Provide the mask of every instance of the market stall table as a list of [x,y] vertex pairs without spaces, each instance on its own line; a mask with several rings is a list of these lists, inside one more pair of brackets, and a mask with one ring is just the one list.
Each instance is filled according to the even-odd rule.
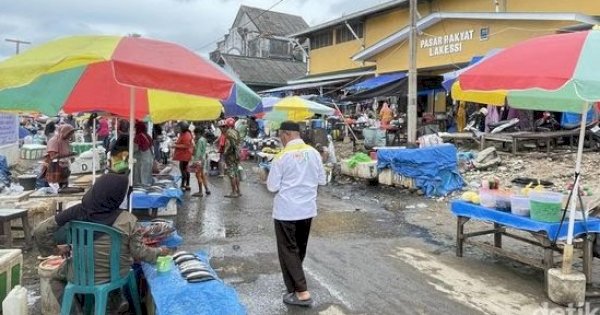
[[175,188],[171,188],[169,189],[164,189],[161,194],[132,193],[132,199],[133,209],[152,209],[152,216],[156,217],[158,213],[158,209],[166,207],[172,199],[176,199],[178,203],[183,201],[183,193],[181,189]]
[[[239,300],[237,294],[234,289],[227,285],[220,279],[212,280],[196,283],[189,283],[181,276],[178,267],[173,264],[170,271],[162,273],[157,272],[155,265],[146,263],[142,263],[142,268],[150,293],[151,299],[148,313],[159,315],[170,314],[168,315],[191,314],[199,315],[206,314],[228,314],[232,315],[239,314],[246,314],[246,310]],[[195,254],[208,266],[210,266],[207,256],[203,252]],[[211,267],[210,271],[213,275],[217,275]]]
[[55,202],[56,206],[56,211],[57,213],[63,210],[64,204],[73,201],[80,201],[84,195],[86,191],[75,193],[67,193],[49,194],[41,189],[36,191],[29,195],[29,199],[43,199],[47,201]]
[[13,242],[11,220],[21,219],[22,223],[22,227],[24,234],[26,247],[31,244],[31,232],[27,216],[28,209],[0,209],[0,222],[2,227],[3,237],[5,240],[5,244],[7,248],[12,248]]
[[[547,273],[548,269],[554,268],[554,251],[560,251],[560,247],[553,243],[558,231],[558,240],[566,239],[567,233],[567,226],[565,222],[560,229],[560,223],[547,223],[533,220],[527,217],[518,216],[511,213],[483,207],[462,201],[454,200],[451,204],[451,211],[457,218],[457,244],[456,255],[462,258],[464,244],[468,243],[479,247],[494,254],[501,255],[531,266],[542,269]],[[595,234],[600,232],[600,219],[591,217],[584,221],[576,221],[573,236],[583,239],[583,272],[586,276],[588,284],[592,283],[592,261],[593,257],[592,248]],[[512,252],[502,248],[502,236],[507,236],[519,241],[543,248],[544,252],[543,261]],[[493,229],[464,233],[464,226],[470,220],[477,220],[493,224]],[[473,236],[494,235],[494,245],[470,240]],[[508,232],[507,229],[513,229],[528,232],[533,236],[534,240]]]

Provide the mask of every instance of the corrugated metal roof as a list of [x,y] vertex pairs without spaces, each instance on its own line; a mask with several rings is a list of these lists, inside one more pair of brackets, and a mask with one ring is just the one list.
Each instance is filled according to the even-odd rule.
[[303,76],[306,72],[306,64],[302,62],[280,59],[261,58],[222,54],[221,56],[224,61],[235,73],[239,77],[241,81],[249,85],[262,85],[281,86],[286,85],[288,80]]
[[239,11],[246,13],[256,26],[261,34],[266,34],[284,36],[300,31],[309,27],[305,20],[300,16],[266,10],[242,5]]

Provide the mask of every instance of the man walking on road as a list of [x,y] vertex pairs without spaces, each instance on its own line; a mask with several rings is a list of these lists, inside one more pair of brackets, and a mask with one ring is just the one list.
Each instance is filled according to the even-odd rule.
[[304,143],[300,136],[300,126],[296,123],[287,121],[282,123],[279,132],[279,137],[285,147],[280,154],[276,156],[272,163],[267,181],[267,189],[272,192],[277,192],[273,204],[273,214],[278,253],[284,281],[288,292],[283,298],[283,302],[291,305],[308,306],[312,304],[311,296],[308,290],[302,265],[306,254],[306,250],[312,218],[317,215],[316,199],[318,186],[326,184],[326,178],[320,155],[315,149]]

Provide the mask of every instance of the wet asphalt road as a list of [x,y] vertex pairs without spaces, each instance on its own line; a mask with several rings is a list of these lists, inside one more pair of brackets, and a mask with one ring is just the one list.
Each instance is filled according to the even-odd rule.
[[271,214],[272,196],[252,175],[249,180],[242,183],[242,198],[231,200],[223,197],[228,191],[228,179],[209,177],[213,194],[209,197],[197,198],[186,196],[188,200],[179,210],[175,219],[179,231],[185,239],[183,250],[207,250],[212,256],[211,262],[222,278],[236,289],[249,314],[480,314],[482,313],[450,297],[447,293],[434,288],[436,280],[394,255],[394,250],[401,247],[428,248],[442,247],[428,236],[428,232],[407,224],[398,213],[386,210],[374,203],[351,197],[338,198],[333,195],[333,188],[327,186],[319,192],[319,215],[313,222],[307,257],[304,264],[310,290],[316,302],[313,308],[308,309],[284,305],[281,300],[284,288],[278,262]]

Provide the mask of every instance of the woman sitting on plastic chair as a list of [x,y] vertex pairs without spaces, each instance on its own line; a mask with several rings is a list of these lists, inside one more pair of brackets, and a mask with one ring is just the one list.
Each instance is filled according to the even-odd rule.
[[[111,152],[113,161],[111,172],[100,177],[88,192],[83,196],[81,204],[71,207],[52,217],[40,223],[34,230],[35,241],[42,256],[57,255],[70,258],[70,246],[66,244],[66,224],[71,221],[84,221],[107,225],[117,229],[123,233],[122,238],[120,266],[120,274],[124,276],[128,273],[134,260],[155,262],[158,256],[168,254],[169,250],[165,248],[152,248],[145,245],[142,241],[142,236],[136,224],[138,220],[134,215],[123,209],[127,209],[128,191],[129,183],[126,159],[127,153],[127,147],[117,147]],[[95,279],[97,284],[107,282],[110,278],[110,265],[109,261],[111,244],[108,235],[103,235],[95,239]],[[72,260],[67,258],[58,269],[51,282],[52,290],[58,301],[62,301],[62,297],[67,281],[72,275]],[[110,313],[115,312],[124,303],[117,289],[110,294],[108,306]]]

